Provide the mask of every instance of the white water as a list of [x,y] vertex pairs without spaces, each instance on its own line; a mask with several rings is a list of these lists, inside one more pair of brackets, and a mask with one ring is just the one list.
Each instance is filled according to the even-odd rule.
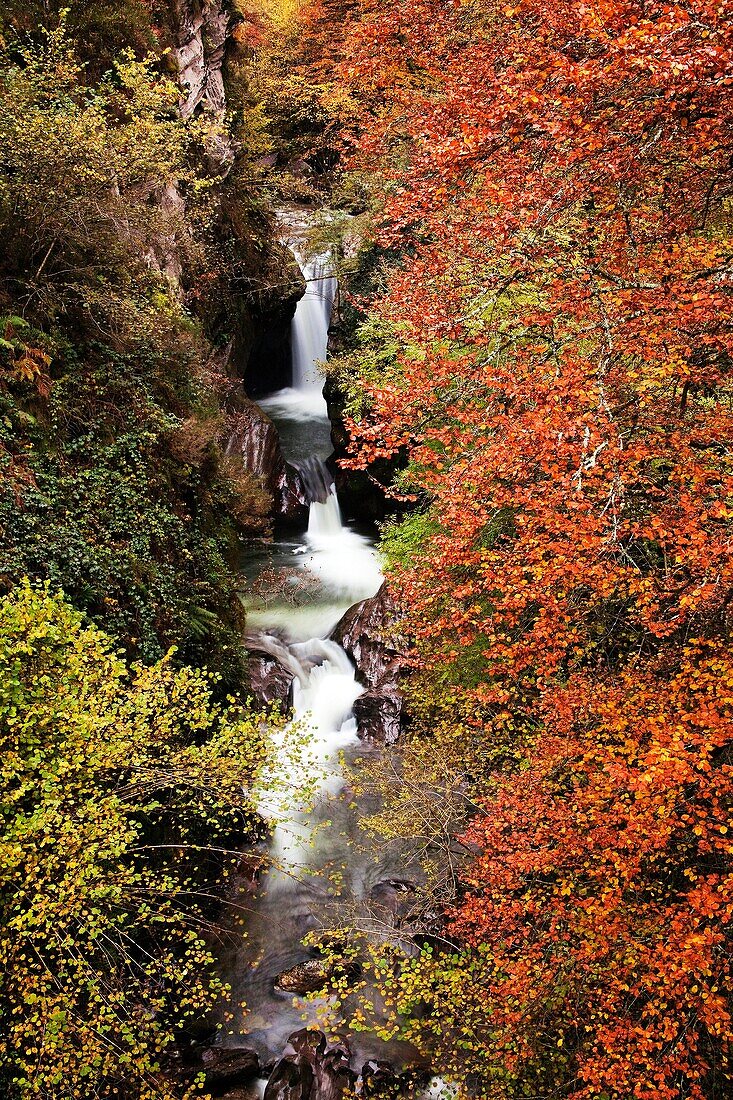
[[274,824],[270,850],[280,870],[290,874],[308,865],[313,856],[311,811],[313,803],[338,793],[343,785],[339,764],[341,751],[358,742],[356,722],[352,715],[353,705],[363,690],[354,677],[354,669],[344,651],[333,640],[313,639],[290,647],[293,657],[299,661],[298,673],[293,683],[293,720],[281,731],[277,731],[273,738],[277,755],[269,774],[265,776],[265,787],[257,805],[260,813]]
[[[292,641],[281,663],[296,670],[293,683],[293,721],[275,737],[276,758],[266,779],[268,787],[260,800],[259,811],[275,824],[271,852],[288,873],[309,862],[308,850],[313,841],[309,805],[337,792],[342,784],[338,753],[359,741],[352,707],[362,691],[345,651],[324,636],[334,627],[333,607],[320,635],[301,642]],[[337,287],[328,254],[305,260],[298,241],[289,242],[307,281],[307,289],[296,310],[292,324],[293,388],[274,394],[262,404],[268,411],[306,422],[327,414],[320,363],[326,359],[330,321]],[[369,541],[344,525],[335,487],[333,483],[325,501],[312,500],[305,544],[297,548],[299,567],[316,576],[323,591],[347,607],[377,593],[382,577],[375,551]],[[317,456],[308,456],[312,468],[320,495],[331,476]],[[273,624],[285,626],[286,635],[294,639],[291,626],[265,614]],[[284,648],[281,640],[272,638],[273,647]],[[257,625],[264,626],[262,612]]]
[[309,515],[308,536],[310,540],[316,540],[326,538],[340,537],[344,530],[341,512],[335,487],[332,486],[326,501],[322,503],[316,502],[311,504]]
[[291,330],[292,360],[292,386],[276,393],[258,402],[268,415],[297,421],[310,420],[328,420],[327,406],[323,396],[324,380],[320,368],[327,355],[328,335],[337,288],[337,281],[332,272],[330,257],[325,253],[307,261],[302,252],[302,243],[296,238],[288,241],[306,281],[306,292],[298,303]]
[[331,269],[330,256],[321,255],[303,264],[300,256],[301,268],[307,283],[306,293],[298,304],[292,330],[293,365],[293,388],[300,393],[316,392],[322,397],[323,381],[318,364],[325,360],[328,341],[328,334],[337,285]]
[[313,421],[321,421],[324,425],[328,423],[327,407],[321,390],[315,388],[300,390],[291,387],[279,391],[258,401],[259,406],[273,419],[290,420],[300,423],[307,418]]
[[336,492],[334,487],[325,503],[312,503],[310,509],[307,544],[302,563],[303,568],[317,577],[324,587],[337,598],[347,597],[352,604],[373,596],[379,588],[382,580],[381,569],[373,547],[367,539],[343,524]]
[[[352,707],[363,690],[344,650],[327,637],[347,607],[375,594],[382,580],[378,558],[370,541],[344,524],[334,487],[323,502],[311,503],[308,530],[291,550],[285,542],[276,549],[279,562],[285,558],[317,579],[317,593],[302,607],[280,605],[247,612],[249,627],[263,631],[256,648],[267,650],[292,672],[293,718],[284,729],[273,732],[273,755],[258,798],[259,810],[273,825],[269,851],[273,864],[247,918],[247,933],[232,975],[235,1004],[244,998],[251,1010],[240,1026],[248,1041],[269,1056],[280,1053],[289,1034],[303,1024],[303,1012],[317,1026],[316,1006],[293,1005],[293,999],[273,988],[276,976],[308,955],[300,942],[305,932],[326,922],[333,899],[331,874],[346,862],[348,845],[342,829],[357,828],[346,806],[332,800],[344,786],[340,755],[360,742]],[[292,325],[293,386],[259,403],[275,420],[289,421],[299,442],[299,461],[324,457],[322,440],[330,437],[320,364],[326,358],[329,324],[336,286],[326,256],[305,263],[296,244],[290,242],[308,281],[308,291],[298,306]],[[342,821],[342,828],[331,824],[329,817]]]

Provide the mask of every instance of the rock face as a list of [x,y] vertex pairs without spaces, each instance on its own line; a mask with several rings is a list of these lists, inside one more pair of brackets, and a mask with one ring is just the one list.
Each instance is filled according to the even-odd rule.
[[[333,376],[328,376],[324,388],[331,424],[331,437],[334,450],[329,465],[334,476],[342,508],[347,517],[370,523],[383,520],[388,516],[403,513],[412,505],[389,496],[383,487],[391,485],[396,473],[406,465],[406,455],[399,455],[392,459],[379,459],[370,464],[368,471],[343,469],[340,461],[348,457],[351,440],[345,422],[345,398]],[[336,353],[339,349],[339,343],[336,339],[331,346]],[[338,330],[338,323],[333,327]]]
[[218,1048],[214,1047],[203,1051],[201,1058],[202,1066],[206,1074],[205,1087],[214,1095],[222,1095],[234,1087],[245,1084],[257,1077],[260,1070],[259,1058],[255,1051],[244,1048]]
[[[227,245],[229,277],[221,279],[210,301],[200,306],[211,330],[230,333],[233,337],[229,351],[232,370],[244,383],[247,394],[261,396],[291,384],[290,326],[298,301],[305,292],[305,284],[296,261],[287,248],[273,238],[273,228],[262,211],[254,234],[227,187],[217,187],[215,193],[221,201],[216,215],[215,236]],[[235,165],[235,150],[226,124],[227,102],[224,69],[228,45],[239,16],[230,0],[172,0],[170,7],[170,29],[174,44],[171,54],[181,92],[179,112],[183,119],[202,114],[214,123],[206,143],[206,154],[214,173],[224,180]],[[177,284],[185,279],[180,255],[179,224],[185,216],[185,200],[174,185],[167,185],[159,201],[171,227],[158,250],[162,255],[151,255],[150,260]]]
[[256,315],[256,324],[252,330],[241,335],[249,338],[237,340],[235,348],[235,363],[244,383],[246,394],[255,399],[292,385],[292,361],[291,328],[297,305],[306,290],[306,282],[295,258],[287,247],[280,242],[272,242],[272,264],[261,281],[264,285],[259,289],[253,308]]
[[[202,110],[223,122],[226,110],[226,98],[223,71],[223,65],[229,31],[229,14],[224,0],[176,0],[174,7],[174,28],[177,44],[174,53],[178,68],[178,79],[185,97],[180,109],[182,117],[187,118]],[[220,165],[231,165],[234,158],[229,139],[222,134],[213,139],[209,153]]]
[[350,1068],[350,1050],[347,1044],[328,1045],[326,1038],[321,1032],[304,1029],[291,1035],[283,1057],[276,1065],[266,1087],[264,1100],[339,1100],[353,1090],[357,1076]]
[[403,697],[396,680],[386,679],[366,692],[355,701],[354,710],[360,735],[365,738],[382,742],[389,745],[396,742],[400,737],[403,708]]
[[289,525],[307,526],[309,504],[306,488],[297,470],[286,462],[282,453],[278,432],[273,423],[255,403],[242,397],[238,403],[239,410],[235,417],[235,425],[227,446],[227,453],[240,453],[245,468],[261,480],[263,487],[273,496],[273,513],[275,518]]
[[385,584],[374,597],[352,607],[345,614],[332,632],[332,638],[341,646],[356,665],[358,678],[367,690],[356,702],[354,708],[361,736],[391,744],[399,738],[404,699],[399,687],[399,677],[404,668],[404,643],[397,633],[397,614],[395,604]]

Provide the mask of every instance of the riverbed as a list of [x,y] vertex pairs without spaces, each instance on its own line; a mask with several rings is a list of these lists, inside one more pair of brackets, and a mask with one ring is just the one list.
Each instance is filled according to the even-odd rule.
[[[376,928],[373,900],[387,884],[420,874],[403,852],[362,831],[359,821],[377,808],[372,798],[363,794],[355,798],[345,776],[362,756],[380,750],[361,741],[352,707],[363,690],[348,656],[329,636],[347,608],[376,594],[383,580],[375,537],[343,521],[333,480],[324,463],[332,451],[329,421],[319,363],[326,359],[329,324],[337,285],[325,256],[306,260],[296,231],[289,240],[308,285],[298,306],[292,326],[293,385],[258,402],[277,427],[286,460],[303,471],[304,481],[316,485],[306,531],[277,536],[273,542],[249,550],[242,565],[248,589],[266,569],[284,577],[287,598],[261,599],[248,607],[248,630],[260,646],[278,653],[293,673],[292,702],[293,722],[275,737],[275,751],[260,796],[260,812],[273,825],[258,884],[246,878],[236,901],[243,913],[242,932],[225,958],[225,975],[232,988],[231,1018],[223,1038],[226,1045],[254,1048],[265,1066],[279,1058],[291,1034],[304,1026],[322,1027],[323,1000],[295,997],[276,988],[278,976],[314,956],[302,938],[348,920],[369,921]],[[337,1031],[348,1041],[355,1071],[368,1059],[385,1059],[400,1067],[416,1061],[416,1053],[400,1043],[386,1043],[371,1033],[350,1035],[345,1008]]]

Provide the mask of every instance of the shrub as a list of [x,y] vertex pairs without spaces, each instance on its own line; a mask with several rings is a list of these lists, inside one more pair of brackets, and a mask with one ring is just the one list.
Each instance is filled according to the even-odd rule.
[[158,1073],[161,1057],[179,1028],[204,1013],[223,991],[201,931],[208,914],[199,879],[207,850],[227,847],[232,837],[250,834],[257,822],[247,790],[263,754],[259,722],[232,705],[222,708],[212,704],[210,678],[189,668],[175,670],[169,656],[150,668],[128,667],[113,650],[111,639],[84,621],[61,597],[24,583],[0,603],[0,747],[2,754],[0,945],[4,968],[0,997],[0,1090],[7,1099],[41,1096],[56,1100],[95,1095],[159,1099],[171,1095]]

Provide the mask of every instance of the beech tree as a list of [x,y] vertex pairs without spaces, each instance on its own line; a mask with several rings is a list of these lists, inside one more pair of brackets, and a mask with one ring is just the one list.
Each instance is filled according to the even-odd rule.
[[[370,367],[353,385],[366,390],[370,410],[352,421],[355,468],[406,453],[410,465],[398,488],[413,494],[421,514],[406,521],[422,538],[418,554],[394,556],[390,583],[401,596],[425,684],[445,679],[461,697],[461,717],[494,749],[472,792],[483,806],[467,837],[485,850],[468,873],[451,919],[460,948],[454,956],[425,956],[389,972],[396,1024],[482,1095],[674,1100],[728,1095],[731,924],[729,628],[733,581],[731,550],[731,174],[733,22],[729,3],[602,0],[594,4],[425,0],[335,5],[347,27],[333,74],[350,98],[345,120],[353,170],[372,176],[383,199],[372,242],[392,255],[384,292],[366,304],[365,347],[389,338],[391,355],[367,356]],[[426,1001],[433,1012],[411,1021],[408,1012]],[[426,702],[422,735],[435,728]]]

